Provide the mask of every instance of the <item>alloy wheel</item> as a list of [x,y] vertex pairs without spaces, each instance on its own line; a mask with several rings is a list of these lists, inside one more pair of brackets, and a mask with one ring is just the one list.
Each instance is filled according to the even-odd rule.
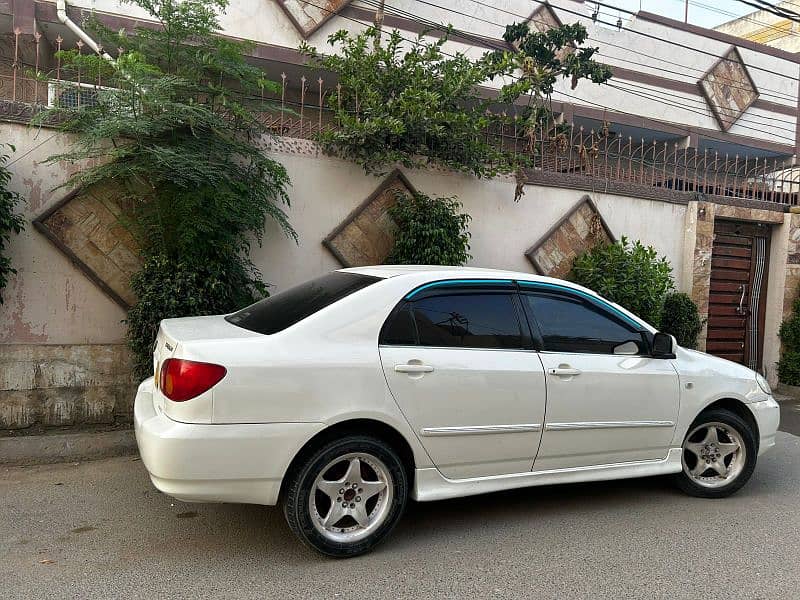
[[741,434],[728,424],[717,422],[708,422],[695,427],[685,438],[682,456],[683,469],[687,476],[699,485],[708,488],[720,488],[733,482],[742,472],[746,463],[746,447]]
[[380,527],[389,514],[393,495],[393,481],[389,470],[381,460],[367,453],[349,453],[331,461],[320,472],[311,488],[308,506],[313,526],[328,540],[341,543],[350,543],[363,539]]

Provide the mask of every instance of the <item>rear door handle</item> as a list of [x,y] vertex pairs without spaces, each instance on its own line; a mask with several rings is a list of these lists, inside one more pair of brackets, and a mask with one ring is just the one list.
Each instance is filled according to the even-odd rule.
[[551,375],[562,377],[567,377],[580,375],[582,373],[579,369],[564,367],[557,368],[552,368],[547,372]]
[[422,364],[398,364],[394,366],[395,372],[404,373],[417,374],[433,372],[434,368],[430,366]]

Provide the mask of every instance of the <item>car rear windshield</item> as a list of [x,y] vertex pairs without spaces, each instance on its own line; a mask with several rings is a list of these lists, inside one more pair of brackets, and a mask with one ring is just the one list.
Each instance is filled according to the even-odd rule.
[[227,321],[240,327],[263,334],[273,334],[283,330],[324,308],[380,280],[381,278],[361,274],[336,271],[294,287],[264,299],[226,317]]

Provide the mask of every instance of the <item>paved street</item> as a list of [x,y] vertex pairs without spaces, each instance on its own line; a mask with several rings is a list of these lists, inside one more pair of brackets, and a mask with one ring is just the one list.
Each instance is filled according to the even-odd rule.
[[500,597],[581,598],[796,598],[800,582],[800,438],[782,432],[777,450],[763,457],[751,482],[735,498],[708,502],[683,496],[662,479],[655,479],[531,489],[438,503],[413,504],[393,537],[371,555],[347,561],[327,560],[301,547],[291,535],[279,510],[237,505],[190,505],[175,501],[153,490],[140,461],[128,457],[77,464],[5,469],[0,474],[0,598],[197,598],[201,597],[278,598]]

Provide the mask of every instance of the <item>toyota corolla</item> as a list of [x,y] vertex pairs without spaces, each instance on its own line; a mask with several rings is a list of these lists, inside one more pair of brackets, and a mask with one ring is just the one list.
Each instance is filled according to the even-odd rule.
[[780,412],[764,377],[740,365],[678,346],[675,340],[594,292],[568,282],[516,272],[446,267],[384,266],[337,270],[228,315],[163,320],[154,351],[154,376],[141,383],[135,401],[135,429],[141,456],[156,488],[183,501],[281,504],[290,528],[302,542],[327,555],[343,557],[364,553],[384,539],[398,522],[408,500],[429,501],[531,486],[672,474],[681,490],[698,497],[719,498],[733,494],[749,480],[759,455],[774,445]]

